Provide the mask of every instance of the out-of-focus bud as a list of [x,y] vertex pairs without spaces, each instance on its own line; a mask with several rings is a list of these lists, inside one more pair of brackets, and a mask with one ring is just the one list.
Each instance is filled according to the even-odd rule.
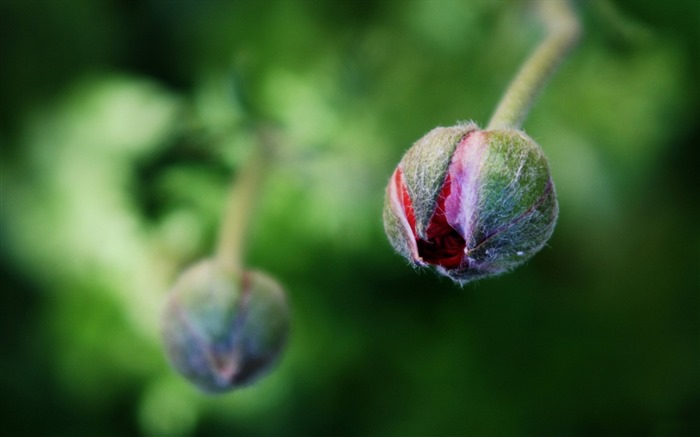
[[392,176],[387,188],[384,210],[384,224],[389,240],[397,251],[417,266],[431,266],[460,284],[505,272],[521,264],[541,249],[553,232],[558,213],[555,191],[546,159],[538,145],[520,130],[480,130],[473,122],[446,128],[435,128],[414,144],[406,153]]
[[230,271],[221,267],[213,260],[205,260],[188,269],[181,275],[170,293],[162,320],[163,337],[168,357],[175,369],[201,389],[208,392],[223,392],[250,383],[266,373],[277,360],[286,344],[290,326],[288,306],[282,288],[271,278],[263,273],[244,271]]

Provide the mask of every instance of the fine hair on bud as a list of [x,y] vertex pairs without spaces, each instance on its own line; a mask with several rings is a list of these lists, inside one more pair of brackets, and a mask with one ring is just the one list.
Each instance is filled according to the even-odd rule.
[[254,271],[242,271],[223,268],[214,260],[204,260],[186,270],[179,278],[169,294],[162,320],[162,333],[168,359],[176,370],[204,392],[222,392],[252,383],[268,372],[278,359],[286,344],[290,327],[288,304],[283,291],[279,284],[266,274]]
[[407,151],[392,176],[387,188],[383,215],[386,233],[394,249],[416,266],[431,266],[460,284],[509,271],[526,261],[543,247],[553,232],[558,213],[555,190],[546,158],[537,143],[521,131],[513,129],[481,130],[472,122],[449,127],[438,127],[429,132]]

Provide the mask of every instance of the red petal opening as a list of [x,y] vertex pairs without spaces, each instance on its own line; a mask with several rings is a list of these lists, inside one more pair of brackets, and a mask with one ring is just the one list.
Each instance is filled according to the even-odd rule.
[[466,242],[459,232],[450,226],[447,221],[445,213],[445,202],[451,191],[451,186],[450,175],[448,174],[438,197],[435,211],[426,230],[426,240],[418,238],[417,243],[419,254],[424,261],[430,264],[437,265],[450,269],[459,267],[462,263]]

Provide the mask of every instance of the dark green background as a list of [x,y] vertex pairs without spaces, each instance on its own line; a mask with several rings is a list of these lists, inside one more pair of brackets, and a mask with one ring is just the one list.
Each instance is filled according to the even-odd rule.
[[[1,195],[0,394],[3,429],[14,435],[638,435],[671,436],[700,434],[700,203],[697,195],[700,140],[700,1],[594,1],[577,3],[586,31],[581,44],[548,85],[524,126],[549,157],[562,211],[553,237],[541,253],[513,273],[460,288],[428,271],[416,272],[391,250],[381,225],[384,185],[407,146],[433,127],[471,119],[484,126],[506,85],[542,32],[524,2],[506,1],[27,1],[1,0],[0,5],[0,94]],[[286,287],[293,314],[292,339],[276,371],[254,386],[216,398],[199,393],[167,367],[158,337],[159,314],[168,288],[182,268],[212,252],[228,183],[255,144],[252,126],[263,120],[281,130],[280,156],[267,181],[250,234],[249,264],[273,275]]]

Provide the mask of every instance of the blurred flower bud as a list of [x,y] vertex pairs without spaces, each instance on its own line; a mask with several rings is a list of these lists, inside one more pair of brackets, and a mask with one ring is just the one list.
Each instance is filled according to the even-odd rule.
[[166,305],[163,320],[163,337],[168,357],[173,366],[185,377],[204,391],[217,392],[229,390],[252,382],[267,372],[280,355],[286,343],[290,325],[288,308],[283,290],[272,278],[259,272],[231,271],[222,268],[214,260],[205,260],[185,271],[180,277],[172,290]]
[[418,266],[433,266],[441,273],[462,284],[477,279],[505,272],[521,264],[541,249],[553,232],[558,213],[555,191],[546,160],[539,146],[520,130],[480,130],[473,122],[446,128],[435,128],[418,141],[407,151],[394,173],[387,188],[384,210],[385,229],[391,243],[398,252]]

